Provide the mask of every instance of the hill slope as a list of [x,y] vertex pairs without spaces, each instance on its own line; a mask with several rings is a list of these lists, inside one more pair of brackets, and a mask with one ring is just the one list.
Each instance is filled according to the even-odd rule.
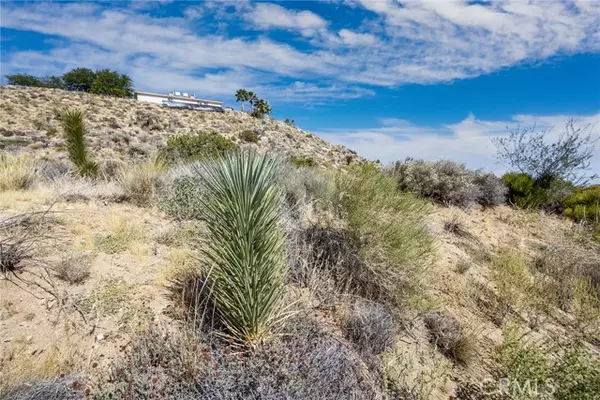
[[[80,92],[71,92],[55,89],[0,86],[0,148],[19,147],[36,150],[36,154],[49,158],[65,158],[58,119],[59,112],[66,107],[77,107],[85,112],[91,149],[101,160],[127,160],[145,157],[164,145],[168,136],[199,133],[218,133],[236,142],[242,147],[253,147],[262,152],[276,153],[284,157],[295,156],[310,156],[321,164],[342,165],[360,160],[356,153],[341,146],[333,145],[310,133],[271,118],[257,119],[245,113],[230,110],[220,113],[181,109],[170,109],[156,104],[140,102],[136,100],[106,97]],[[253,132],[260,138],[257,144],[245,143],[239,139],[239,134],[247,129]]]

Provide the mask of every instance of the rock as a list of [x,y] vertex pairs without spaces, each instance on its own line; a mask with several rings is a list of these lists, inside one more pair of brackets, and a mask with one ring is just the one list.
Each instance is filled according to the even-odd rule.
[[95,336],[95,340],[97,341],[101,341],[105,339],[105,336],[103,334],[99,334]]

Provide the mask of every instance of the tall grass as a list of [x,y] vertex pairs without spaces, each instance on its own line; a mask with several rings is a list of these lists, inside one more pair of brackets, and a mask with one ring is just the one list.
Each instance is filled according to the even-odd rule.
[[15,155],[5,152],[0,152],[0,191],[15,190],[20,190],[29,188],[35,180],[36,170],[34,162],[28,155]]
[[267,157],[246,153],[230,153],[201,166],[205,193],[202,199],[202,216],[207,225],[208,237],[203,252],[212,265],[209,277],[214,301],[222,316],[224,324],[233,337],[247,343],[254,343],[268,336],[272,329],[281,322],[284,316],[282,304],[286,271],[284,260],[284,233],[280,225],[280,215],[282,196],[276,185],[277,175],[280,171],[279,163]]
[[396,306],[423,306],[425,298],[423,287],[427,272],[427,265],[431,263],[433,252],[433,239],[427,231],[426,219],[429,211],[428,204],[411,194],[399,192],[394,178],[386,175],[373,166],[360,166],[351,169],[349,173],[340,172],[335,178],[338,197],[338,207],[355,244],[358,248],[363,267],[355,271],[349,271],[349,283],[362,296]]
[[65,141],[69,159],[74,163],[80,175],[90,177],[96,176],[98,172],[98,164],[90,158],[85,139],[87,133],[83,117],[85,116],[82,111],[75,109],[67,109],[61,113],[61,121],[64,132]]

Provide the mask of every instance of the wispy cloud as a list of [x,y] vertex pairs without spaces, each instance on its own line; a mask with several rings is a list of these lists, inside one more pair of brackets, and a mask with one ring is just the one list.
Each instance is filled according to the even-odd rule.
[[[495,121],[481,120],[471,114],[458,123],[438,126],[429,126],[417,125],[409,121],[397,119],[382,119],[380,126],[369,129],[332,129],[317,133],[330,141],[356,150],[360,155],[373,160],[378,159],[385,163],[410,157],[429,160],[450,159],[465,163],[472,168],[482,168],[498,173],[506,171],[506,166],[497,164],[495,158],[496,150],[491,138],[500,137],[519,127],[531,127],[535,125],[537,129],[550,129],[547,135],[547,141],[555,141],[564,130],[566,122],[574,117],[580,127],[590,125],[589,132],[596,137],[600,137],[600,112],[594,115],[584,116],[556,115],[515,115],[508,121]],[[600,144],[595,150],[592,168],[595,173],[600,173]]]
[[[357,15],[343,28],[312,11],[288,8],[287,4],[211,1],[187,5],[179,18],[156,16],[138,8],[148,6],[137,2],[128,8],[121,3],[116,8],[104,3],[2,3],[2,27],[37,32],[61,39],[53,49],[37,52],[21,50],[3,55],[3,73],[19,71],[39,73],[40,68],[60,73],[75,64],[93,66],[113,66],[131,74],[137,85],[144,89],[153,89],[164,84],[164,79],[156,79],[161,73],[177,82],[190,84],[189,90],[228,94],[233,83],[269,89],[283,80],[305,82],[306,86],[292,87],[285,97],[293,96],[298,100],[314,98],[315,93],[328,93],[333,98],[343,99],[373,93],[369,86],[396,86],[409,83],[430,84],[477,76],[515,65],[542,60],[555,55],[600,51],[600,3],[584,0],[530,2],[519,0],[495,0],[476,4],[460,0],[432,1],[362,0],[329,5]],[[278,41],[274,32],[280,29],[297,36],[296,40]]]

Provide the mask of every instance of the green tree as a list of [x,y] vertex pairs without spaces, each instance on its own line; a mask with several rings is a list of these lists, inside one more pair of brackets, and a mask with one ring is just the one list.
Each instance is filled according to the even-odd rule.
[[82,111],[75,109],[67,109],[61,113],[60,117],[64,133],[67,151],[69,159],[75,164],[81,176],[90,177],[96,176],[98,171],[98,164],[89,157],[85,137],[87,133],[84,121],[84,115]]
[[76,68],[62,75],[62,79],[67,88],[71,90],[79,90],[89,92],[96,77],[96,73],[88,68]]
[[253,106],[252,115],[257,118],[262,118],[266,115],[269,115],[272,111],[272,110],[268,102],[262,99],[258,99],[254,101]]
[[244,102],[249,101],[250,99],[249,93],[247,90],[243,89],[238,89],[235,94],[236,98],[236,102],[240,102],[241,104],[241,110],[243,113],[244,109]]
[[42,77],[42,82],[44,86],[44,87],[51,88],[64,89],[65,87],[64,83],[61,77],[53,76],[47,76],[43,78]]
[[117,97],[133,97],[133,87],[131,78],[124,74],[119,74],[118,72],[107,69],[104,69],[96,71],[96,77],[92,84],[90,91],[91,93],[109,95]]
[[28,86],[33,87],[45,87],[44,82],[39,78],[32,75],[26,74],[11,74],[6,76],[8,85]]

